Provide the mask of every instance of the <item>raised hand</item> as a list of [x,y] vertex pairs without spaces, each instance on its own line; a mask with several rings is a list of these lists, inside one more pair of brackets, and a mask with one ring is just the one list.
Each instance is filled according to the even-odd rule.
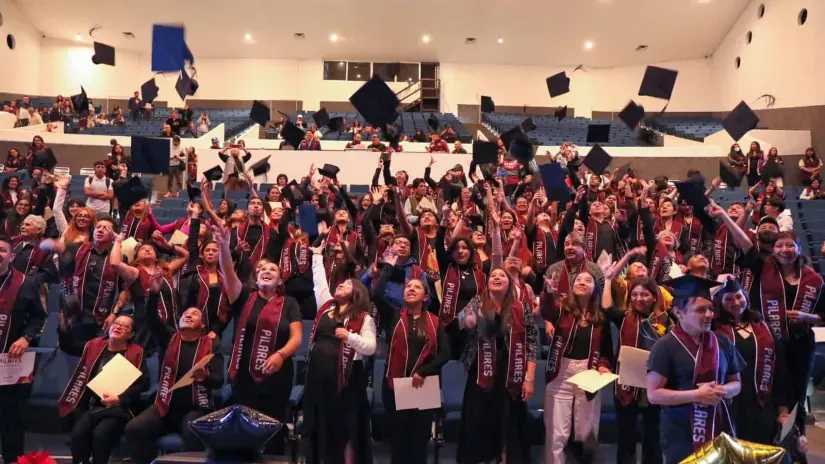
[[322,254],[326,246],[326,240],[322,240],[318,247],[309,247],[310,251],[314,254]]
[[557,293],[559,284],[560,277],[558,272],[554,272],[549,278],[544,278],[545,284],[545,291],[553,296]]

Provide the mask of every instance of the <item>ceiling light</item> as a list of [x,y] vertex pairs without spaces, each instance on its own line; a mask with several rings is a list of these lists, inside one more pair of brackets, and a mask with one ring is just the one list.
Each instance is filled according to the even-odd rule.
[[75,40],[78,41],[83,41],[84,39],[83,35],[79,33],[77,35],[76,33]]
[[502,44],[504,41],[504,39],[502,38],[498,38],[497,41],[497,43]]
[[588,50],[592,49],[594,45],[592,41],[586,41],[584,44],[584,48]]
[[422,41],[425,43],[429,43],[430,41],[430,36],[426,35],[425,35],[422,37]]
[[356,77],[360,79],[361,77],[360,73],[359,75],[358,73]]
[[338,38],[337,34],[332,34],[329,36],[329,40],[332,42],[337,42],[338,40]]
[[252,35],[248,33],[246,34],[245,35],[245,40],[247,41],[251,41],[252,39]]

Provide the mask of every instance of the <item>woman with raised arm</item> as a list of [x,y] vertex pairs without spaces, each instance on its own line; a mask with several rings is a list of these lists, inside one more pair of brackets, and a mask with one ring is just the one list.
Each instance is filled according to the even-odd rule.
[[332,294],[325,278],[323,253],[326,245],[323,241],[320,246],[311,248],[315,297],[318,309],[311,336],[304,395],[304,427],[303,436],[307,437],[306,457],[308,463],[328,463],[367,464],[372,462],[371,441],[369,425],[370,407],[367,398],[367,375],[364,365],[363,358],[374,354],[376,347],[376,333],[375,322],[369,314],[371,307],[368,291],[358,279],[349,278],[338,284]]
[[[533,394],[538,333],[534,323],[531,309],[520,302],[516,296],[514,283],[503,268],[495,267],[491,272],[483,292],[472,299],[459,315],[459,326],[469,331],[462,360],[468,372],[462,407],[457,461],[463,464],[505,461],[511,463],[529,462],[530,458],[527,436],[527,402]],[[495,230],[493,239],[500,235]]]
[[[281,272],[277,264],[271,263],[262,266],[257,278],[257,290],[245,290],[235,271],[231,256],[229,231],[220,224],[212,227],[214,237],[219,247],[218,255],[221,269],[224,274],[225,287],[231,316],[235,318],[234,344],[228,374],[233,387],[231,402],[253,408],[282,422],[286,422],[285,414],[293,382],[293,356],[301,345],[302,329],[300,307],[295,299],[281,294],[282,287]],[[283,454],[287,429],[283,426],[267,445],[267,450],[275,454]]]

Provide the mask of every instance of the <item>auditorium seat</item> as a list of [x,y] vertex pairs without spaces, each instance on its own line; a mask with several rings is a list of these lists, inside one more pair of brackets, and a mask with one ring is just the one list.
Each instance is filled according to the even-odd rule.
[[544,442],[544,424],[543,419],[545,392],[546,383],[544,374],[546,367],[546,360],[537,360],[535,369],[534,392],[532,396],[527,402],[528,412],[527,426],[528,442],[531,446],[536,445],[542,445]]
[[[60,312],[49,312],[42,332],[39,341],[38,346],[41,348],[56,348],[58,344],[58,328],[60,321]],[[59,289],[59,286],[55,285]],[[50,293],[50,299],[51,297],[51,291]]]
[[61,351],[54,348],[31,348],[37,354],[35,368],[35,376],[30,397],[27,401],[27,410],[25,414],[27,431],[39,433],[67,433],[67,424],[59,419],[57,411],[57,403],[71,377],[80,358],[70,356]]
[[462,406],[465,386],[467,378],[467,373],[462,362],[455,360],[450,360],[442,367],[441,374],[442,398],[441,424],[444,440],[453,443],[457,443],[458,439]]
[[385,375],[386,365],[386,360],[375,358],[373,365],[373,369],[372,373],[373,383],[371,399],[372,431],[373,439],[380,441],[385,441],[389,436],[389,431],[390,427],[383,401],[383,380]]
[[709,118],[666,118],[662,117],[645,122],[651,127],[667,134],[696,141],[703,142],[705,138],[724,129],[721,120]]
[[531,117],[537,127],[528,134],[532,142],[542,145],[560,145],[566,141],[582,146],[590,146],[594,144],[586,142],[588,126],[592,124],[605,124],[610,125],[610,142],[599,144],[603,146],[638,146],[636,132],[629,129],[621,121],[601,120],[595,120],[579,117],[569,117],[559,121],[553,116],[518,113],[483,113],[482,120],[490,128],[500,134],[522,123],[527,117]]
[[[402,133],[408,135],[411,139],[418,128],[428,134],[431,129],[426,122],[431,112],[402,112],[395,123],[400,126]],[[455,131],[458,138],[464,142],[469,142],[472,138],[470,133],[459,119],[455,115],[448,113],[433,112],[439,121],[438,131],[443,130],[448,123]],[[367,123],[361,115],[355,112],[328,112],[330,118],[343,117],[349,127],[357,119],[364,128]],[[322,128],[323,140],[351,140],[353,134],[349,133],[327,132]],[[314,117],[315,111],[305,111],[291,115],[291,119],[295,120],[298,114],[302,114],[308,128],[315,122]],[[365,142],[368,143],[368,137],[364,134]],[[383,135],[382,140],[386,141]]]
[[159,454],[168,454],[182,452],[184,451],[184,443],[181,435],[176,433],[175,433],[165,435],[157,440],[156,444]]

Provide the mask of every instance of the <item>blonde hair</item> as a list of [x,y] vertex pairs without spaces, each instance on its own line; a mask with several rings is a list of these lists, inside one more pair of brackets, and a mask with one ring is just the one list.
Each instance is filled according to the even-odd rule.
[[[68,225],[63,235],[62,239],[66,244],[78,242],[84,242],[88,240],[91,232],[95,227],[97,220],[96,211],[88,207],[83,207],[78,209],[74,216]],[[89,231],[85,233],[76,226],[76,216],[82,212],[84,212],[90,216]]]

